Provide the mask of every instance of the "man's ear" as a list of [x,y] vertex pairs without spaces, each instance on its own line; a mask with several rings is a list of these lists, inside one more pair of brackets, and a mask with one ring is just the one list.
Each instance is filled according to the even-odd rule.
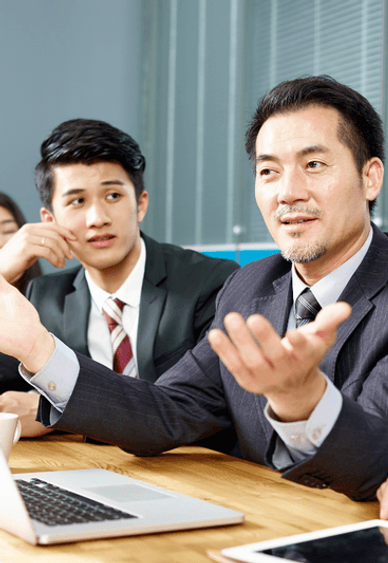
[[55,219],[53,214],[47,208],[43,207],[40,209],[40,213],[41,221],[45,223],[46,222],[55,222]]
[[384,170],[384,166],[381,160],[377,157],[373,157],[373,158],[366,162],[363,169],[363,175],[365,183],[365,187],[366,191],[365,193],[367,201],[372,201],[378,196],[382,186],[383,182]]
[[148,206],[149,199],[148,196],[148,192],[144,191],[140,194],[140,195],[137,206],[137,213],[138,223],[142,222],[146,214]]

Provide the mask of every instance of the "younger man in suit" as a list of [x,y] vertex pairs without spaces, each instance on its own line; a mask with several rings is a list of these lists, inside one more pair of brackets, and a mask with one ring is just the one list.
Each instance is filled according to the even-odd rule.
[[[132,365],[131,375],[154,382],[203,337],[214,316],[216,295],[229,275],[239,267],[232,261],[211,259],[198,253],[168,244],[161,244],[141,233],[139,227],[147,211],[148,194],[144,189],[143,177],[145,160],[137,144],[130,136],[102,121],[77,119],[63,123],[53,130],[41,147],[42,159],[36,168],[35,179],[43,206],[41,212],[42,224],[29,226],[28,243],[21,255],[26,256],[29,250],[36,255],[44,249],[48,258],[53,254],[63,265],[65,257],[76,256],[83,266],[37,278],[29,287],[27,296],[37,309],[44,326],[74,349],[109,367],[114,366],[114,355],[105,310],[107,300],[116,309],[112,299],[120,299],[123,330],[129,337],[130,348],[126,348],[133,358],[132,364],[127,358],[118,371],[128,375]],[[48,431],[35,420],[38,396],[24,393],[8,392],[0,397],[0,409],[18,413],[22,420],[24,436],[38,435]]]

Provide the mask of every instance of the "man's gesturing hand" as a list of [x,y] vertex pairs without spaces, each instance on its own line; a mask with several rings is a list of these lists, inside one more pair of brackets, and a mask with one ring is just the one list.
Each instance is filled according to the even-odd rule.
[[43,326],[40,321],[38,313],[31,303],[15,288],[6,282],[4,278],[0,275],[0,351],[6,354],[13,356],[23,363],[28,370],[35,373],[43,367],[51,356],[55,348],[54,340],[50,334]]
[[282,420],[287,421],[307,419],[324,393],[326,382],[318,367],[322,359],[335,341],[338,326],[350,316],[351,309],[348,304],[340,302],[321,309],[314,322],[289,332],[281,339],[268,321],[260,315],[253,315],[245,321],[238,313],[230,313],[225,317],[224,322],[227,334],[218,329],[211,330],[208,337],[213,349],[242,388],[254,393],[266,396],[274,413]]

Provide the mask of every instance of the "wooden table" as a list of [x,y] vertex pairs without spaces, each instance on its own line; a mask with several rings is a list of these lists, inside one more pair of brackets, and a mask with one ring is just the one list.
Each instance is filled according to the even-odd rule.
[[96,467],[107,469],[149,482],[168,489],[214,502],[245,513],[246,524],[192,531],[84,542],[45,547],[30,546],[23,541],[0,531],[0,563],[44,562],[51,563],[106,562],[139,563],[198,563],[211,561],[205,551],[289,535],[336,526],[378,517],[378,503],[356,503],[333,491],[312,489],[281,479],[280,475],[270,469],[209,450],[191,447],[179,448],[158,457],[148,458],[137,458],[122,451],[118,447],[83,443],[82,437],[65,434],[57,434],[34,440],[22,440],[11,450],[10,465],[13,473],[37,471],[88,468]]

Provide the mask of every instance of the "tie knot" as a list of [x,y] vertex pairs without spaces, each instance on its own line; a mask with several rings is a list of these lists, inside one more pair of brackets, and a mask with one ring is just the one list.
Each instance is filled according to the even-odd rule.
[[117,298],[113,299],[112,297],[108,297],[103,306],[103,312],[109,328],[111,333],[117,325],[122,325],[122,311],[124,307],[125,303]]
[[321,307],[315,298],[311,290],[307,288],[298,296],[295,302],[295,309],[296,327],[302,326],[314,320]]
[[[125,305],[125,303],[120,300],[121,299],[116,298],[112,300],[117,306],[120,310],[122,312]],[[111,299],[113,298],[109,298],[107,299]]]

